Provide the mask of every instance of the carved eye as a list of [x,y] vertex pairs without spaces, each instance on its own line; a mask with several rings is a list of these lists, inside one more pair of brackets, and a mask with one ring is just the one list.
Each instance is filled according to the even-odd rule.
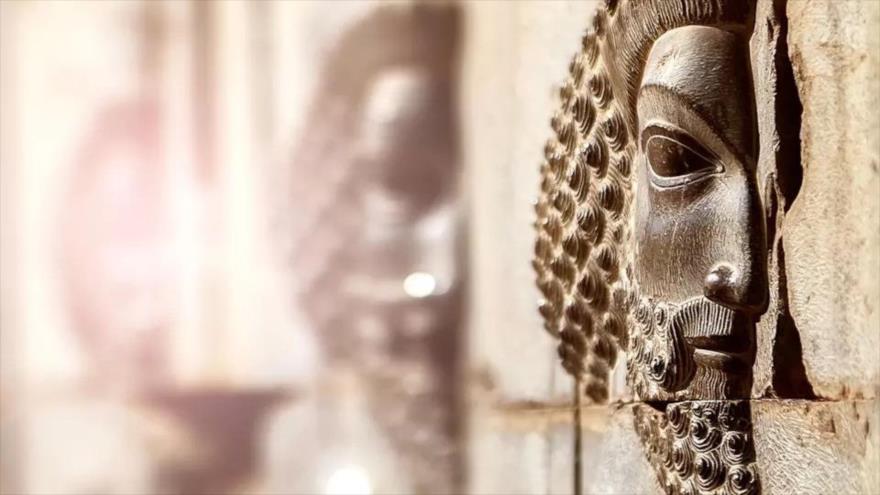
[[720,160],[685,132],[655,125],[646,128],[642,134],[642,147],[652,173],[650,178],[654,184],[661,187],[673,187],[688,184],[723,170]]

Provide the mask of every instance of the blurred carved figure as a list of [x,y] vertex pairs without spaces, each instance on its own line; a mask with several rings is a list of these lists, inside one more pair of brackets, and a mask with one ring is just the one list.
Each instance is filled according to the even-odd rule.
[[159,159],[157,106],[147,103],[117,105],[103,112],[88,135],[71,173],[67,198],[63,203],[60,249],[64,284],[74,332],[89,363],[91,385],[101,389],[125,387],[129,393],[161,383],[167,373],[166,346],[167,326],[173,312],[173,262],[170,244],[172,226],[170,212],[163,197],[165,177]]
[[[173,309],[173,262],[169,241],[172,224],[163,196],[163,172],[158,159],[158,117],[156,104],[140,100],[117,103],[98,113],[92,127],[88,128],[70,172],[66,193],[62,198],[57,249],[64,301],[85,371],[85,380],[64,394],[39,402],[25,423],[29,447],[25,490],[29,493],[95,493],[118,494],[159,490],[155,482],[162,463],[181,461],[186,441],[179,430],[161,417],[131,405],[130,400],[139,398],[145,391],[164,382],[166,375],[164,340]],[[88,456],[77,455],[87,450]]]
[[[459,10],[453,5],[383,6],[357,22],[328,54],[306,129],[293,160],[294,180],[290,216],[295,220],[293,264],[302,305],[319,336],[328,373],[347,383],[353,378],[366,393],[357,402],[388,439],[397,476],[406,477],[383,489],[438,493],[454,492],[460,481],[458,443],[459,438],[457,381],[450,378],[456,373],[463,284],[459,251],[461,221],[456,201],[459,166],[455,103]],[[357,387],[327,386],[336,393],[352,394]]]

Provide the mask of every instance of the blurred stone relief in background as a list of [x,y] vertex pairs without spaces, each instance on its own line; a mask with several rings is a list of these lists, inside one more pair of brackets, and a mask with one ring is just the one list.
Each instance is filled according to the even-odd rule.
[[455,4],[272,2],[2,2],[3,279],[2,493],[454,493],[463,487],[462,418],[458,374],[462,355],[465,234],[457,96],[463,9]]

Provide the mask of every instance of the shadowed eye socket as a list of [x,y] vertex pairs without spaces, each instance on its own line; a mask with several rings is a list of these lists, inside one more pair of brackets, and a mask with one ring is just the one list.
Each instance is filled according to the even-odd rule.
[[647,127],[642,133],[642,148],[647,160],[651,172],[651,182],[660,187],[675,187],[691,183],[719,172],[723,171],[723,165],[717,157],[684,131],[655,125]]

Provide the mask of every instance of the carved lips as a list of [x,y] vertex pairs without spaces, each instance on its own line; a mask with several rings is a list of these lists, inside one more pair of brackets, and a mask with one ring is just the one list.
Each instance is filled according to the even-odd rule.
[[697,297],[680,304],[657,303],[645,298],[641,299],[634,315],[640,335],[634,335],[635,358],[645,375],[667,392],[674,392],[688,388],[698,375],[730,374],[735,375],[746,374],[751,365],[754,322],[748,316],[712,302],[702,297]]
[[670,331],[680,334],[693,350],[693,358],[697,365],[721,369],[725,371],[735,372],[751,366],[751,345],[754,322],[749,316],[732,310],[701,297],[689,300],[679,307],[671,318]]

